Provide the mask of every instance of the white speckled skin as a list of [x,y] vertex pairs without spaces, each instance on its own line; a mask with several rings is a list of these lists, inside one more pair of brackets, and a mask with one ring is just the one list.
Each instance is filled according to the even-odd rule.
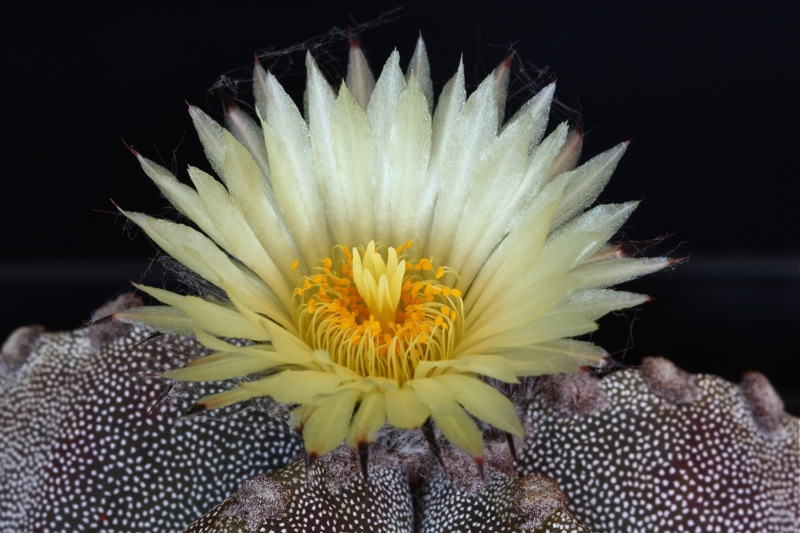
[[646,359],[641,370],[618,371],[594,382],[594,389],[608,398],[607,405],[590,413],[567,412],[556,407],[557,395],[539,395],[529,407],[526,425],[528,435],[521,459],[521,473],[539,472],[555,479],[570,499],[570,509],[598,531],[659,531],[668,532],[721,531],[795,532],[800,530],[800,427],[797,419],[786,414],[775,392],[762,375],[746,374],[741,387],[714,376],[685,374],[663,358]]
[[[576,533],[592,533],[565,509],[567,499],[552,480],[536,474],[519,479],[514,473],[508,475],[493,466],[496,456],[485,463],[485,479],[481,479],[470,457],[442,441],[447,472],[443,473],[439,465],[428,453],[405,456],[404,466],[398,467],[395,452],[378,448],[372,455],[369,479],[365,480],[359,470],[355,454],[343,447],[313,463],[306,481],[306,466],[301,462],[249,481],[240,491],[189,527],[185,533],[292,532],[324,533],[341,531],[403,533],[433,533],[465,531],[502,533],[512,531],[572,531]],[[504,444],[491,443],[495,451],[509,454]],[[266,492],[269,502],[262,498]]]
[[[161,379],[146,377],[198,348],[183,338],[180,350],[169,350],[164,338],[147,342],[152,332],[126,326],[102,324],[70,332],[29,334],[26,343],[5,346],[0,374],[0,531],[17,532],[112,531],[178,531],[239,488],[247,477],[284,465],[300,451],[298,442],[283,424],[250,407],[234,414],[178,416],[192,404],[174,393],[168,401],[161,400],[167,386]],[[28,346],[24,353],[7,353],[17,346]]]
[[[479,531],[520,531],[540,523],[544,506],[525,507],[533,501],[552,500],[555,511],[533,531],[730,531],[795,532],[800,530],[800,426],[797,419],[783,413],[781,402],[763,376],[748,373],[740,387],[710,375],[690,376],[660,358],[646,361],[641,371],[621,370],[598,380],[583,374],[542,379],[531,397],[517,396],[525,405],[527,435],[518,462],[519,480],[502,460],[504,444],[492,444],[496,457],[487,456],[488,489],[475,491],[475,475],[444,449],[443,456],[450,471],[445,478],[427,453],[373,454],[369,483],[362,481],[357,459],[334,454],[315,465],[311,485],[306,485],[302,462],[282,469],[301,451],[297,437],[262,404],[219,413],[181,416],[198,396],[211,391],[208,385],[174,390],[153,374],[197,355],[198,346],[188,338],[152,338],[148,331],[111,322],[63,333],[46,333],[39,327],[21,329],[4,344],[0,365],[0,531],[178,531],[195,522],[187,531],[447,531],[453,528]],[[535,471],[554,479],[569,501],[565,510],[553,490],[536,495]],[[129,296],[97,315],[131,304]],[[277,469],[275,473],[244,482],[254,476]],[[322,520],[312,528],[309,520]]]
[[332,489],[325,481],[326,474],[324,463],[319,461],[313,465],[307,481],[305,465],[300,461],[266,476],[262,476],[250,482],[263,485],[269,483],[286,494],[283,504],[268,516],[263,516],[263,511],[257,507],[264,504],[245,491],[240,492],[194,523],[187,529],[187,533],[213,531],[225,533],[259,531],[324,533],[338,531],[379,531],[389,533],[404,533],[414,531],[414,521],[412,501],[407,476],[402,469],[384,469],[374,472],[369,481],[364,481],[359,472],[342,480],[337,490]]

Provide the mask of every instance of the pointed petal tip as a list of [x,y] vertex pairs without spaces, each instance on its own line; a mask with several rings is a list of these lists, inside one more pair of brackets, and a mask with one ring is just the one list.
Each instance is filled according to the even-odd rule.
[[580,138],[584,137],[584,123],[582,114],[578,116],[570,132],[574,135]]
[[552,99],[555,93],[556,89],[556,82],[552,82],[550,83],[540,90],[540,93],[544,94],[548,96],[548,98]]
[[415,48],[413,54],[415,57],[419,54],[423,54],[427,58],[427,54],[425,42],[423,38],[421,30],[420,30],[415,44]]
[[83,329],[91,327],[97,325],[107,324],[113,322],[117,322],[116,313],[114,314],[106,315],[97,319],[88,322],[79,329]]
[[239,107],[228,93],[221,87],[217,90],[223,105],[225,115],[228,116],[232,113],[236,111]]
[[136,150],[123,139],[121,139],[123,144],[137,159],[141,157],[138,151]]
[[[198,403],[193,406],[189,411],[193,413],[197,413],[203,411],[208,411],[213,410],[213,402],[204,402],[202,403]],[[169,377],[165,374],[159,374],[159,376],[164,377]]]
[[668,267],[674,267],[679,265],[689,260],[689,259],[688,255],[687,257],[675,258],[668,258],[665,266]]
[[359,43],[356,38],[351,29],[348,30],[349,34],[349,41],[350,49],[352,50],[359,49],[361,48]]
[[368,476],[369,460],[369,442],[358,442],[357,448],[362,475],[365,481],[368,481],[369,475]]
[[515,56],[515,52],[511,51],[502,62],[501,61],[500,67],[506,69],[506,70],[510,70]]
[[473,461],[474,461],[479,474],[481,481],[485,483],[486,481],[485,471],[484,467],[485,459],[483,455],[473,456]]

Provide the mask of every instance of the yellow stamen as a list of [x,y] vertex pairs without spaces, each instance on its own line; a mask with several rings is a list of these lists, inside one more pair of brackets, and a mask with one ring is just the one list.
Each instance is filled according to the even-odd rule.
[[337,245],[331,257],[321,259],[310,275],[300,279],[294,293],[299,305],[298,326],[304,339],[312,348],[326,350],[334,361],[366,377],[373,376],[393,378],[401,384],[412,378],[418,362],[448,359],[460,334],[463,306],[459,291],[451,285],[458,283],[458,277],[448,268],[434,265],[430,258],[411,259],[406,253],[412,245],[410,241],[401,246],[385,248],[371,241],[364,250]]

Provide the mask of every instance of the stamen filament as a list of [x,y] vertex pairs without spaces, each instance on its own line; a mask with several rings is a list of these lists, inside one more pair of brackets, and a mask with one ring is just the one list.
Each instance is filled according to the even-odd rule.
[[371,242],[362,250],[341,246],[335,247],[333,257],[322,259],[310,275],[299,280],[295,293],[298,303],[299,330],[310,347],[327,350],[333,360],[363,376],[381,376],[397,379],[400,385],[412,377],[419,362],[448,359],[461,332],[463,305],[459,291],[453,286],[458,280],[454,272],[446,267],[435,267],[430,257],[413,261],[406,254],[411,244],[385,248],[386,260],[382,254],[384,247]]

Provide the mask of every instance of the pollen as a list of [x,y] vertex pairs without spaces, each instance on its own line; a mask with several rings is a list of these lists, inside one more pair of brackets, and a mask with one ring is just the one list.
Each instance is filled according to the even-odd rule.
[[385,247],[372,241],[364,248],[335,247],[330,257],[322,258],[309,276],[299,279],[294,295],[298,308],[298,328],[305,341],[313,348],[327,351],[334,361],[365,377],[382,377],[394,379],[400,384],[413,378],[415,369],[421,361],[449,360],[462,329],[463,304],[458,287],[459,277],[451,269],[435,264],[433,258],[415,258],[412,254],[413,240],[397,246]]

